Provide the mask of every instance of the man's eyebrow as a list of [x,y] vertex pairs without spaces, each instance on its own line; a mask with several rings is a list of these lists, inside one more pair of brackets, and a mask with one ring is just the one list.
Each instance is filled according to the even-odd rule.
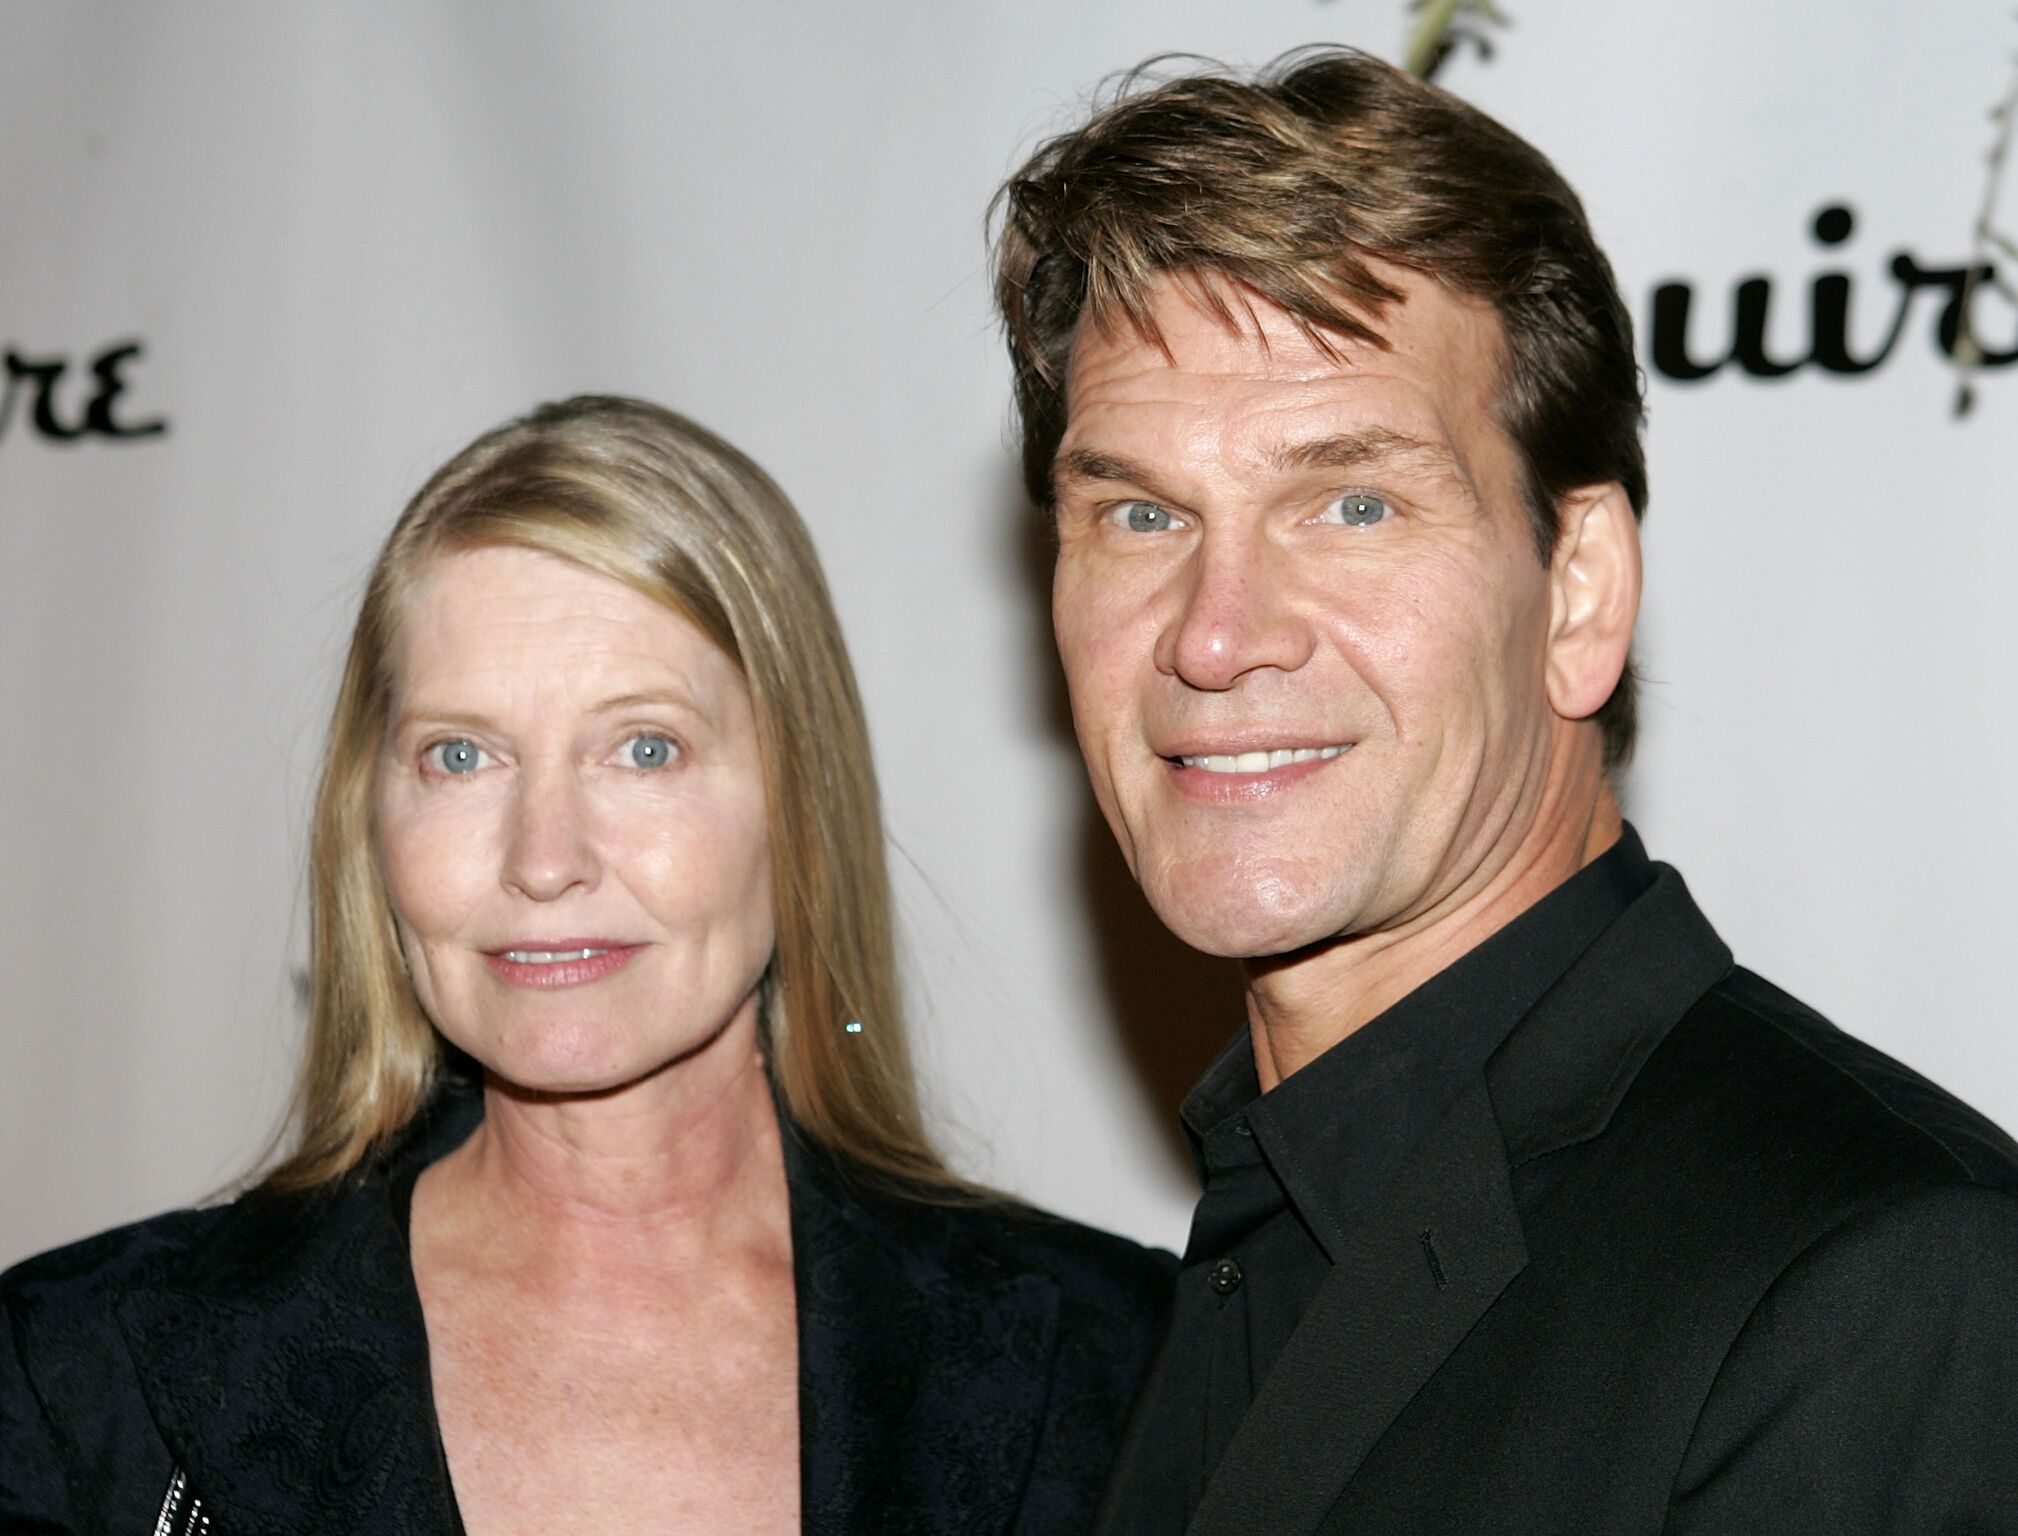
[[[1277,447],[1265,456],[1270,467],[1279,473],[1316,468],[1354,470],[1413,460],[1420,469],[1448,474],[1469,486],[1469,477],[1460,458],[1446,445],[1386,427],[1371,427]],[[1125,457],[1099,449],[1080,447],[1061,452],[1054,466],[1054,478],[1059,484],[1067,481],[1124,483],[1147,488],[1155,482],[1152,472]]]
[[1145,488],[1152,480],[1148,471],[1126,458],[1100,450],[1080,447],[1062,452],[1055,461],[1053,470],[1054,480],[1124,482]]
[[1462,465],[1448,446],[1385,427],[1371,427],[1277,447],[1267,455],[1271,466],[1281,472],[1313,468],[1325,468],[1351,470],[1403,460],[1416,460],[1425,468],[1454,472],[1462,476]]

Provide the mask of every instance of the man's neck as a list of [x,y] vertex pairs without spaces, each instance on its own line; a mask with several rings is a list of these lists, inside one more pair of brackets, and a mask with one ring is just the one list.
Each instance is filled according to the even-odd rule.
[[1546,805],[1528,836],[1462,900],[1395,929],[1353,936],[1288,958],[1248,963],[1247,1007],[1259,1086],[1265,1092],[1331,1048],[1496,933],[1614,845],[1623,831],[1622,815],[1608,781],[1602,780],[1578,803]]

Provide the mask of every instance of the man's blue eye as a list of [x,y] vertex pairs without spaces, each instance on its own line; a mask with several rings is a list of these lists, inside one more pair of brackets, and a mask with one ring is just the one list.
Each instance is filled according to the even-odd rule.
[[1338,521],[1347,526],[1361,527],[1371,525],[1380,521],[1386,516],[1389,509],[1379,497],[1357,493],[1341,496],[1333,503],[1339,514]]
[[652,734],[641,734],[630,739],[626,744],[628,758],[632,766],[648,769],[662,767],[669,763],[677,753],[670,739]]
[[1136,532],[1154,532],[1167,531],[1172,525],[1171,514],[1166,510],[1153,504],[1141,502],[1128,503],[1126,510],[1126,523],[1129,530]]
[[438,766],[447,774],[462,775],[475,771],[481,765],[482,751],[468,740],[455,740],[438,744],[432,751]]

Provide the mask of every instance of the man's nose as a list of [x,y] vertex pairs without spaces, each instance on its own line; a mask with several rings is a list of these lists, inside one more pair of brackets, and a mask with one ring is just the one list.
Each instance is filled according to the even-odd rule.
[[1315,644],[1311,628],[1294,603],[1295,575],[1289,554],[1276,548],[1257,529],[1227,528],[1208,531],[1194,548],[1180,574],[1179,605],[1159,637],[1156,658],[1159,669],[1202,691],[1222,691],[1232,688],[1247,674],[1264,668],[1292,672],[1309,660]]
[[565,766],[525,768],[515,789],[503,873],[506,886],[535,901],[552,901],[574,889],[593,889],[601,877],[600,859],[592,832],[590,814],[578,776]]

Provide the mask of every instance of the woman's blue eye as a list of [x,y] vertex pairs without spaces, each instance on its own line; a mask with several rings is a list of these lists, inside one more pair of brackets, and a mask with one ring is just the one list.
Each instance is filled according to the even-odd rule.
[[640,734],[629,739],[625,744],[625,755],[632,766],[645,769],[663,767],[675,758],[677,749],[667,737],[649,734]]
[[1378,497],[1360,493],[1350,493],[1339,498],[1331,504],[1337,510],[1339,522],[1347,526],[1362,527],[1371,525],[1384,519],[1389,510],[1385,502]]
[[429,750],[440,770],[452,775],[463,775],[475,771],[481,764],[483,756],[482,750],[467,740],[454,740],[438,744]]
[[1126,505],[1126,526],[1133,532],[1154,532],[1167,531],[1172,525],[1172,515],[1165,509],[1150,503],[1133,502]]

